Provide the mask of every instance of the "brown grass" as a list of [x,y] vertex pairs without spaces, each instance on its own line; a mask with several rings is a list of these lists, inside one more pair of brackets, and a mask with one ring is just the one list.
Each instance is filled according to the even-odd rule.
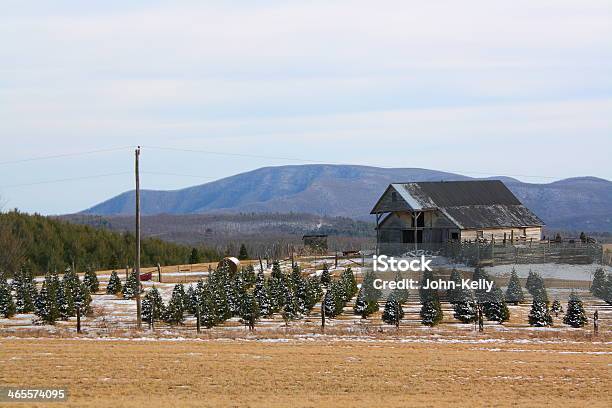
[[586,354],[610,352],[610,345],[603,343],[485,343],[465,344],[380,342],[323,341],[278,343],[238,341],[173,342],[97,341],[54,339],[21,340],[0,338],[0,382],[5,386],[68,386],[71,395],[66,407],[159,407],[174,406],[197,407],[241,406],[264,407],[378,406],[393,407],[418,406],[575,406],[608,407],[612,405],[611,354]]

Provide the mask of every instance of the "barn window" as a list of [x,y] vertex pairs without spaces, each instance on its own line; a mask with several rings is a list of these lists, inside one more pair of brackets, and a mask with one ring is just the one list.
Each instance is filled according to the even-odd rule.
[[392,202],[396,202],[398,201],[397,192],[392,192],[391,195],[391,200]]
[[457,232],[452,232],[451,235],[451,239],[454,240],[458,240],[459,238],[459,233]]
[[477,231],[477,238],[481,239],[481,237],[482,239],[484,235],[484,231]]

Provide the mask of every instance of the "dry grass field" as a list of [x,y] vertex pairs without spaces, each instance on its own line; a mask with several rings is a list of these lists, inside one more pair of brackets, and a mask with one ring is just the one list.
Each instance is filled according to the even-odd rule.
[[612,407],[612,352],[610,342],[578,342],[574,341],[510,342],[467,341],[463,343],[447,342],[403,342],[399,339],[362,341],[324,340],[275,342],[271,341],[145,341],[123,340],[115,341],[52,339],[1,339],[0,344],[0,383],[6,386],[69,387],[69,400],[56,406],[77,407],[231,407],[240,406],[263,407],[383,407],[498,406],[529,407],[545,406]]

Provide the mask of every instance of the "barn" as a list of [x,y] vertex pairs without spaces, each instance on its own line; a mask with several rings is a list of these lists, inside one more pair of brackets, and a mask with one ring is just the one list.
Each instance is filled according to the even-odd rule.
[[370,213],[376,215],[377,248],[392,245],[416,248],[443,244],[449,241],[499,241],[540,240],[544,223],[517,199],[513,193],[499,180],[469,181],[415,182],[390,184]]

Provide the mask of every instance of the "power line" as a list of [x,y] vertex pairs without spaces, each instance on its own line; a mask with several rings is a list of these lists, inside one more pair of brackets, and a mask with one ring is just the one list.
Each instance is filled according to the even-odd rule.
[[17,184],[2,186],[0,186],[0,189],[29,186],[46,184],[50,184],[66,182],[74,181],[79,180],[83,180],[106,177],[122,175],[131,174],[131,172],[119,172],[115,173],[112,173],[93,175],[79,177],[60,179],[51,180],[36,182]]
[[[356,165],[353,163],[326,161],[287,157],[249,154],[213,151],[206,150],[190,149],[156,146],[141,146],[144,148],[160,150],[195,153],[226,156],[267,159],[312,163],[320,164],[341,165]],[[455,173],[461,175],[469,174],[505,177],[523,177],[528,178],[553,179],[561,179],[559,177],[535,175],[515,174],[501,174],[493,172],[464,171],[452,170],[437,170],[440,171]],[[379,165],[374,167],[387,168],[399,168],[397,167],[381,166]],[[196,176],[185,175],[185,176],[198,177]]]
[[114,148],[102,149],[87,151],[61,154],[21,159],[8,161],[0,162],[0,165],[14,164],[28,162],[44,160],[63,158],[102,153],[123,150],[130,149],[135,146],[124,146]]

